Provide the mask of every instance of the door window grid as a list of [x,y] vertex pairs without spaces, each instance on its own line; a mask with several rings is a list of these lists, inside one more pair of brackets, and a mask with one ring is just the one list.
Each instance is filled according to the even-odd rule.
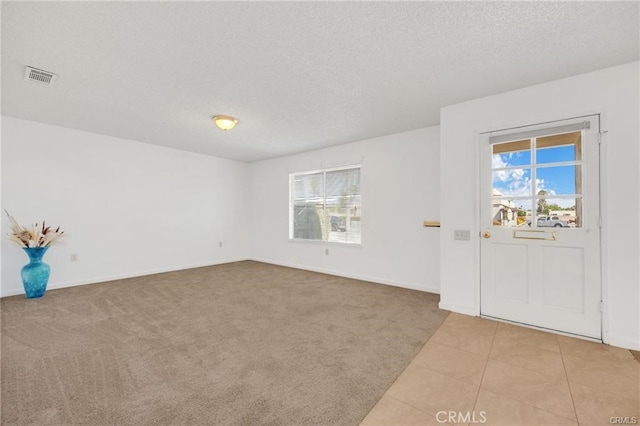
[[502,227],[515,227],[520,226],[544,228],[549,227],[582,227],[582,131],[553,135],[542,135],[520,140],[495,143],[491,145],[492,153],[492,225]]

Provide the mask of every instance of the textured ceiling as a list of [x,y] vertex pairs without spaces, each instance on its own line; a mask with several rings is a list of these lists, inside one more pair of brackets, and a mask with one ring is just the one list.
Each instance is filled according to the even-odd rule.
[[[80,2],[2,2],[2,113],[11,116],[244,161],[254,161],[438,124],[441,106],[637,60],[639,56],[639,2],[582,2]],[[22,80],[26,64],[59,74],[54,87],[47,87]],[[209,121],[213,114],[230,114],[240,119],[237,128],[223,134]]]

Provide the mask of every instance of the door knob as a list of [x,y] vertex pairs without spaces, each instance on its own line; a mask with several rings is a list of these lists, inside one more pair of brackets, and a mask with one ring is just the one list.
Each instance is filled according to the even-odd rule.
[[482,235],[485,239],[487,239],[491,237],[491,233],[489,231],[485,231]]

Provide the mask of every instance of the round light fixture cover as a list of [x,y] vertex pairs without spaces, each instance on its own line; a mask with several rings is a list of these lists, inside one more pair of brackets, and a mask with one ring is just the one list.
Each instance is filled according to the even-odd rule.
[[233,129],[237,123],[237,119],[233,117],[224,115],[217,115],[212,117],[212,119],[218,128],[219,127],[222,131],[227,131]]

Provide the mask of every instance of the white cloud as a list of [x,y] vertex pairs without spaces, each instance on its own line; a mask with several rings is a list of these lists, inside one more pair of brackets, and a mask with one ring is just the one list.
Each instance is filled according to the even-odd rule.
[[508,162],[504,161],[503,159],[503,155],[493,155],[492,158],[492,167],[493,169],[507,167],[509,166]]
[[[493,187],[505,196],[530,196],[532,191],[531,184],[530,168],[517,168],[519,169],[499,170],[493,172]],[[504,154],[502,155],[493,155],[492,160],[492,169],[510,167],[509,159],[513,156]],[[550,195],[556,195],[555,191],[545,187],[545,183],[544,179],[536,179],[535,186],[537,192],[544,189]]]

